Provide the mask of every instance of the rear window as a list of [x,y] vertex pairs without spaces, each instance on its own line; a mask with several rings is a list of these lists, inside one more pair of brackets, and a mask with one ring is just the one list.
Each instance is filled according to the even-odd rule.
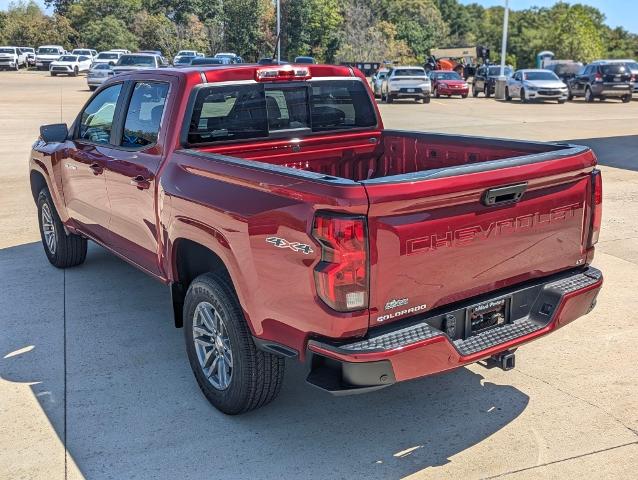
[[276,132],[307,133],[373,127],[377,124],[376,116],[367,92],[359,80],[324,80],[299,84],[255,84],[224,86],[211,86],[202,88],[197,92],[188,131],[188,144],[195,144],[266,137]]
[[604,74],[623,74],[627,73],[627,68],[622,64],[612,64],[610,65],[602,65],[601,68],[601,72]]
[[425,70],[423,69],[396,69],[393,75],[396,77],[419,76],[425,76]]

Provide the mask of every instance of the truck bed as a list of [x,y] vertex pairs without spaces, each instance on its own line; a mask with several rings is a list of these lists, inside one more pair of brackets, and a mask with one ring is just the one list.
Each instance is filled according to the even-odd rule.
[[[510,163],[528,163],[575,153],[574,148],[581,148],[568,145],[517,141],[443,134],[383,130],[353,133],[331,136],[305,137],[303,141],[275,140],[260,143],[256,142],[197,148],[201,152],[225,155],[252,161],[312,172],[326,176],[355,181],[377,180],[409,174],[426,173],[428,177],[454,174],[454,169],[480,164],[489,164],[479,168],[502,168],[506,159]],[[477,169],[467,168],[456,172],[468,172]],[[415,179],[413,174],[404,179]],[[394,177],[393,181],[402,180]]]

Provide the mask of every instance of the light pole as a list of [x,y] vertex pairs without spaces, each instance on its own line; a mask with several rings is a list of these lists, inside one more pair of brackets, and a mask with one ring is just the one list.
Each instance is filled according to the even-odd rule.
[[509,0],[505,0],[505,5],[503,25],[501,52],[500,75],[497,81],[496,88],[495,97],[501,100],[505,99],[505,90],[507,79],[505,76],[505,67],[507,43],[509,12]]
[[280,0],[276,0],[276,24],[277,46],[277,62],[279,63],[281,60],[281,19],[280,8],[281,10]]

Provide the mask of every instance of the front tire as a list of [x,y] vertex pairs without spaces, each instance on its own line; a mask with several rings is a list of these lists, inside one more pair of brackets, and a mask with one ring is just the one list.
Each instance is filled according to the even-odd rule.
[[64,268],[76,266],[81,264],[86,260],[87,246],[87,240],[81,236],[69,233],[66,233],[63,225],[53,203],[48,189],[45,188],[39,192],[37,204],[38,210],[39,228],[44,249],[48,259],[51,264],[58,268]]
[[263,406],[272,401],[280,391],[284,375],[285,363],[283,358],[257,349],[252,338],[230,280],[218,275],[207,273],[196,278],[191,284],[186,295],[184,307],[184,332],[187,352],[190,364],[197,381],[206,398],[219,410],[230,415],[240,414]]
[[622,102],[625,103],[629,103],[632,99],[632,95],[630,94],[622,97]]
[[74,67],[73,71],[74,72],[70,75],[74,77],[78,76],[79,72],[78,67]]
[[509,90],[506,86],[505,95],[505,100],[508,101],[512,101],[512,98],[509,92]]
[[423,103],[425,104],[429,104],[431,100],[431,98],[428,94],[428,96],[423,97]]
[[587,87],[585,93],[585,101],[589,103],[593,103],[595,98],[590,88],[591,87]]

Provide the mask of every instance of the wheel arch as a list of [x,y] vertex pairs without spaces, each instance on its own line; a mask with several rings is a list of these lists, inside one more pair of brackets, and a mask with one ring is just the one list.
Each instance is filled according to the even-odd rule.
[[241,299],[233,273],[234,267],[228,264],[233,262],[212,245],[203,243],[185,236],[180,236],[173,241],[169,257],[171,262],[171,298],[173,306],[175,326],[179,328],[183,326],[183,306],[186,293],[192,281],[200,275],[206,273],[213,273],[228,279],[239,299]]

